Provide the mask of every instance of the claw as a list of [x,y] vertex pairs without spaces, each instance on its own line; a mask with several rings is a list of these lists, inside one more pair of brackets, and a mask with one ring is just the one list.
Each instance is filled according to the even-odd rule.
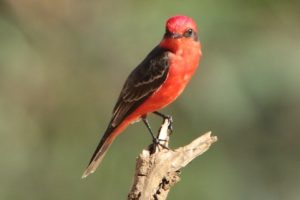
[[170,134],[174,133],[173,132],[173,128],[172,123],[173,125],[173,119],[171,115],[166,115],[161,113],[157,111],[153,112],[153,113],[163,118],[164,119],[168,119],[168,120],[170,123],[168,127],[169,133]]
[[172,134],[174,129],[173,128],[173,120],[172,116],[168,115],[167,118],[169,120],[169,124],[168,128],[170,136]]
[[156,148],[157,147],[159,146],[163,148],[164,149],[170,150],[168,147],[161,143],[161,142],[165,142],[167,141],[162,139],[156,138],[155,139],[154,137],[152,146]]

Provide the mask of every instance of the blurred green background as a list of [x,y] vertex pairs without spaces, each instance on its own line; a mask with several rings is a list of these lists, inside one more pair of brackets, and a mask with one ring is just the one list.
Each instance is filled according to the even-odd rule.
[[[136,157],[141,150],[150,143],[150,136],[142,123],[133,124],[114,142],[103,163],[96,173],[84,180],[79,179],[109,120],[111,112],[122,85],[129,73],[162,38],[165,20],[176,13],[192,16],[197,22],[203,49],[203,58],[196,74],[188,87],[180,98],[162,112],[173,115],[175,131],[171,139],[171,146],[175,148],[189,142],[210,129],[220,140],[205,154],[197,159],[182,171],[182,179],[171,191],[168,199],[250,200],[254,199],[275,200],[298,200],[300,195],[300,61],[300,1],[238,1],[234,0],[220,1],[205,0],[201,1],[85,1],[75,0],[17,1],[1,0],[0,5],[0,174],[0,199],[29,199],[33,200],[72,199],[125,199],[132,182]],[[155,130],[159,126],[160,120],[150,117]]]

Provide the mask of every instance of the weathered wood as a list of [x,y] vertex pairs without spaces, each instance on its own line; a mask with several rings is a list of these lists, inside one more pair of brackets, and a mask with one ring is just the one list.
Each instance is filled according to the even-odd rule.
[[153,148],[152,144],[148,149],[144,149],[137,159],[134,180],[130,193],[128,195],[128,200],[165,200],[171,187],[179,181],[180,170],[188,164],[194,159],[208,150],[212,143],[217,141],[217,136],[211,136],[211,132],[206,133],[192,141],[191,143],[183,147],[178,148],[175,150],[168,149],[169,137],[169,128],[170,121],[166,118],[160,129],[158,137],[160,144]]

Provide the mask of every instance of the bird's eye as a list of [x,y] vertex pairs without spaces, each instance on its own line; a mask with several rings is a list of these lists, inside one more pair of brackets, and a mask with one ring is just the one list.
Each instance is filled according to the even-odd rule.
[[191,37],[192,36],[194,32],[193,29],[189,29],[185,31],[183,35],[185,37]]

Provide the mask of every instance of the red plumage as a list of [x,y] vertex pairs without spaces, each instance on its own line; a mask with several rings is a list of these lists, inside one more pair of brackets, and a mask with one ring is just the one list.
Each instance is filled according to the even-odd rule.
[[173,16],[166,21],[166,32],[162,40],[157,47],[152,50],[141,64],[136,67],[126,80],[113,112],[113,115],[106,131],[92,157],[89,164],[82,177],[85,177],[94,172],[101,162],[108,148],[115,138],[131,123],[152,112],[159,110],[173,102],[182,92],[190,80],[198,66],[201,55],[201,46],[198,37],[196,24],[193,19],[186,16]]

